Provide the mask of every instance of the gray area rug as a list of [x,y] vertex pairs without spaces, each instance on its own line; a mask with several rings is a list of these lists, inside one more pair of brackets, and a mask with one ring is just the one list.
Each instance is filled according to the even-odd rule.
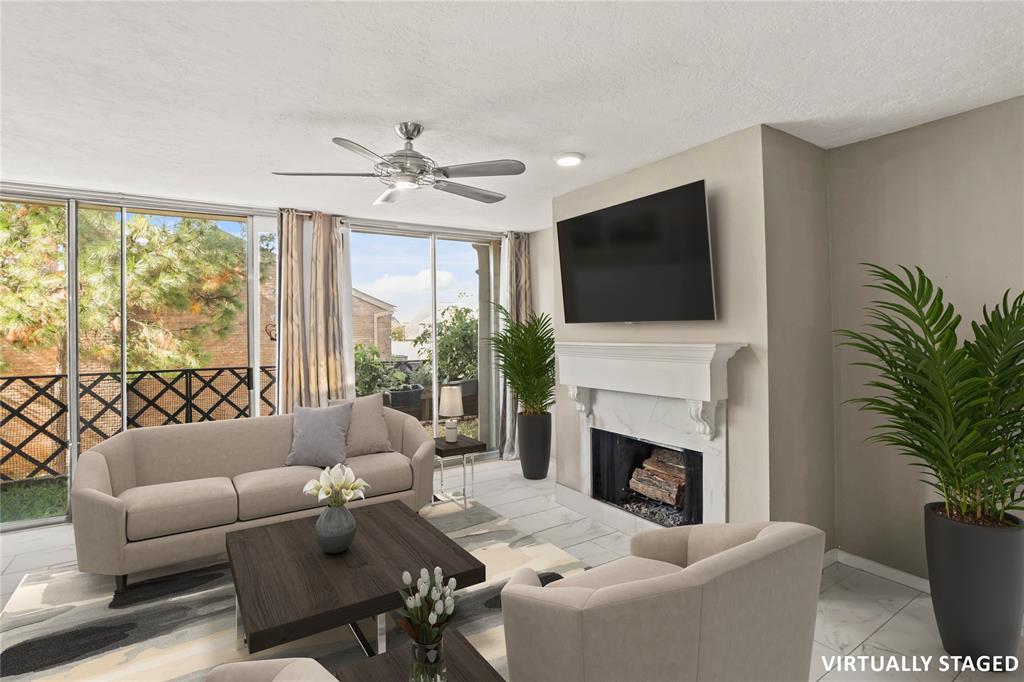
[[[330,668],[363,659],[363,654],[346,626],[249,656],[236,638],[233,582],[226,562],[162,576],[140,576],[124,594],[113,596],[111,578],[82,574],[72,568],[47,570],[27,575],[0,615],[0,669],[5,680],[61,678],[119,680],[199,680],[211,668],[223,662],[297,656],[311,656]],[[547,581],[584,570],[584,565],[563,550],[517,530],[510,522],[484,506],[474,505],[467,511],[453,505],[442,505],[428,509],[424,516],[486,565],[488,582],[463,591],[454,624],[499,672],[505,673],[504,646],[500,606],[500,590],[511,573],[520,566],[532,566]],[[403,643],[407,637],[389,618],[388,643],[390,647]],[[375,632],[373,622],[362,623],[365,632]]]

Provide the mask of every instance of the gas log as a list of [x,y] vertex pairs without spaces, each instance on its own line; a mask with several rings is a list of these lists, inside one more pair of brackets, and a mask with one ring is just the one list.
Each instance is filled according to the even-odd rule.
[[686,481],[686,471],[682,453],[664,448],[654,448],[650,457],[644,460],[641,468],[634,469],[629,484],[630,489],[647,497],[681,508],[684,502],[684,493]]

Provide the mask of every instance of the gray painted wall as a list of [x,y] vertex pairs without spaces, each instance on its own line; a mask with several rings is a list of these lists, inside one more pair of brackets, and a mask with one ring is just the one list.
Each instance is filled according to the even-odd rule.
[[[866,320],[862,310],[870,298],[861,261],[921,266],[940,286],[965,319],[962,331],[969,330],[969,320],[978,316],[983,304],[996,302],[1004,289],[1024,289],[1024,98],[1017,98],[892,134],[828,151],[827,159],[832,272],[833,328],[861,328]],[[918,473],[891,450],[865,442],[875,418],[841,402],[860,393],[868,372],[850,365],[855,353],[841,348],[834,357],[836,439],[837,523],[839,544],[844,550],[925,577],[922,504],[931,499],[928,487],[918,482]]]
[[836,546],[835,521],[831,315],[829,288],[829,243],[825,165],[827,152],[809,143],[769,127],[762,128],[767,264],[770,471],[769,480],[771,519],[806,522],[827,532],[826,547]]

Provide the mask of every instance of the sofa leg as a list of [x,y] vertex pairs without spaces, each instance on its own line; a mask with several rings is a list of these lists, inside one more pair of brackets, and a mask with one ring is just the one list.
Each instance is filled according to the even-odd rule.
[[123,574],[115,576],[115,594],[121,593],[125,591],[127,587],[127,574]]

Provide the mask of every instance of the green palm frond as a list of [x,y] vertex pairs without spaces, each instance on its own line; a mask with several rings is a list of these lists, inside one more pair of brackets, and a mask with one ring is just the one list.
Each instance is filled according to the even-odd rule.
[[555,339],[550,317],[545,314],[531,314],[526,320],[514,322],[506,309],[498,304],[497,308],[502,323],[501,330],[488,338],[495,353],[498,369],[503,375],[522,406],[524,413],[530,415],[544,414],[554,402],[555,372]]
[[921,268],[893,271],[877,265],[865,264],[874,281],[867,286],[886,294],[886,298],[870,302],[866,331],[839,330],[843,345],[863,352],[869,360],[856,363],[877,373],[866,385],[872,395],[851,400],[862,409],[883,416],[871,440],[892,447],[932,476],[925,480],[945,497],[947,510],[961,517],[990,517],[1002,522],[1006,511],[1020,507],[1024,494],[1024,293],[1011,300],[1008,293],[991,311],[984,309],[982,321],[973,323],[974,341],[959,342],[957,331],[962,318]]

